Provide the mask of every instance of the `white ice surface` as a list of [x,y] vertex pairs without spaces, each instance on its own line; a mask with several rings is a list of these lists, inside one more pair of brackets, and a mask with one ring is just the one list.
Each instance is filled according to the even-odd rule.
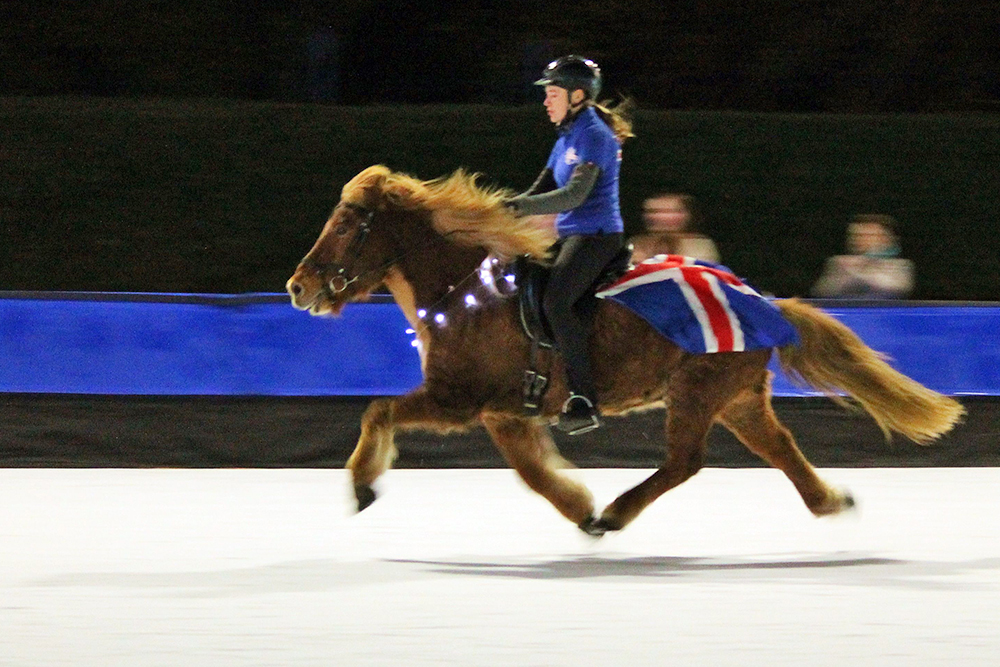
[[[353,515],[346,474],[338,470],[96,470],[0,469],[0,665],[76,666],[121,665],[546,665],[1000,665],[1000,469],[840,469],[823,471],[825,478],[856,493],[861,511],[848,517],[814,520],[779,471],[709,469],[662,498],[626,530],[597,541],[587,538],[505,470],[392,470],[380,481],[381,498],[363,514]],[[601,506],[649,472],[641,470],[580,470]]]

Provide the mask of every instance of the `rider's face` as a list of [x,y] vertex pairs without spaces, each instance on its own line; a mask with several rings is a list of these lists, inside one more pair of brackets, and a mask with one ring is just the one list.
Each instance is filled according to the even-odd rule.
[[543,103],[546,109],[551,122],[557,125],[565,119],[570,110],[583,102],[585,97],[584,91],[580,89],[575,89],[571,93],[565,89],[557,86],[545,86],[545,99]]
[[565,119],[569,109],[569,98],[567,89],[556,86],[545,86],[545,99],[543,103],[551,122],[558,125]]

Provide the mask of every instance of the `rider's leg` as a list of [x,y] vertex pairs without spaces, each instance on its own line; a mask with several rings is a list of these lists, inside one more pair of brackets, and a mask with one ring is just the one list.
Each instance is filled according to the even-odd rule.
[[[599,234],[595,235],[576,235],[566,238],[554,263],[544,299],[543,306],[557,344],[564,358],[571,397],[563,411],[575,413],[586,423],[597,425],[595,413],[597,397],[592,375],[589,353],[589,325],[582,313],[581,301],[591,297],[590,290],[602,271],[622,247],[622,234]],[[561,420],[561,426],[572,432],[574,419]]]

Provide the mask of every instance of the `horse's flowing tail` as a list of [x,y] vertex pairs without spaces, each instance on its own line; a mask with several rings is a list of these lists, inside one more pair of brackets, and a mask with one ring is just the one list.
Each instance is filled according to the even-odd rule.
[[889,439],[891,431],[896,431],[920,444],[926,444],[950,430],[965,414],[964,408],[955,400],[931,390],[892,368],[881,354],[870,348],[849,328],[818,309],[794,299],[775,301],[782,314],[798,331],[801,341],[799,345],[780,348],[778,352],[781,365],[790,378],[822,391],[842,405],[847,404],[837,392],[843,391],[856,400],[875,420]]

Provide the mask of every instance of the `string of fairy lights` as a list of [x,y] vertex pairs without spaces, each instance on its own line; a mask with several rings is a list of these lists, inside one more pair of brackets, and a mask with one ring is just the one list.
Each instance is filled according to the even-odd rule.
[[[465,309],[473,309],[486,304],[491,298],[509,295],[514,289],[516,278],[512,272],[504,271],[500,278],[502,282],[498,284],[497,276],[500,259],[489,255],[474,271],[455,286],[451,286],[446,295],[438,302],[443,301],[472,276],[478,276],[478,281],[473,283],[469,291],[460,299]],[[417,317],[424,327],[436,326],[437,328],[448,326],[447,308],[442,311],[423,308],[417,310]],[[417,330],[411,327],[405,330],[406,335],[413,336],[410,344],[422,353],[422,344]]]

